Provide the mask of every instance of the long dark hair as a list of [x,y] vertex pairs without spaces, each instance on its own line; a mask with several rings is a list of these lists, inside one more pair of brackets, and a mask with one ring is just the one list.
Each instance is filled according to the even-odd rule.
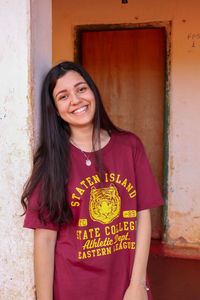
[[[109,133],[113,131],[119,131],[109,118],[103,106],[99,92],[93,80],[84,68],[79,64],[72,62],[62,62],[51,69],[48,73],[43,83],[41,95],[41,119],[40,140],[40,144],[34,156],[32,173],[28,181],[25,186],[24,191],[21,198],[21,202],[25,212],[26,212],[30,197],[37,185],[41,182],[41,187],[40,191],[42,198],[38,214],[41,221],[45,222],[43,215],[44,208],[47,208],[50,220],[59,225],[73,220],[73,216],[70,207],[66,198],[66,185],[68,181],[70,165],[69,148],[70,128],[67,122],[58,116],[53,97],[53,93],[57,80],[71,70],[78,72],[85,80],[94,94],[95,98],[96,108],[93,123],[93,149],[94,147],[94,130],[97,134],[98,143],[100,146],[100,130],[104,129]],[[99,172],[101,173],[102,166],[101,151],[97,151],[99,155],[96,155],[97,164],[99,167]]]

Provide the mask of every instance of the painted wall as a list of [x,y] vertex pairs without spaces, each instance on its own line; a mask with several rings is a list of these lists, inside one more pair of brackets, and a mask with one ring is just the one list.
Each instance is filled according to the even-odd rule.
[[28,246],[31,238],[31,233],[22,230],[23,218],[19,216],[22,212],[19,199],[24,182],[30,171],[32,152],[31,148],[32,132],[32,121],[30,91],[30,6],[28,1],[24,0],[19,0],[11,1],[1,0],[0,21],[1,32],[0,39],[1,50],[0,51],[0,74],[1,78],[0,101],[0,175],[0,238],[1,247],[0,256],[0,299],[30,299],[32,291],[33,283],[30,278],[32,277],[32,265],[27,263],[27,259],[31,254],[31,250]]
[[[35,299],[34,289],[33,268],[33,232],[27,229],[23,229],[23,217],[20,216],[23,211],[20,202],[20,198],[23,186],[28,177],[31,170],[33,147],[33,115],[34,119],[35,136],[36,138],[39,125],[38,99],[41,82],[43,75],[51,65],[51,0],[33,0],[29,1],[25,0],[0,0],[1,7],[0,12],[0,26],[1,30],[0,41],[0,76],[1,80],[0,99],[0,242],[1,246],[0,253],[0,299],[7,299],[11,300],[18,299]],[[45,20],[44,24],[41,23]]]
[[95,24],[111,24],[130,23],[163,22],[172,21],[171,44],[171,66],[170,75],[169,106],[170,110],[169,129],[169,163],[168,186],[168,221],[165,239],[169,245],[174,245],[191,247],[199,249],[200,245],[200,197],[199,188],[200,166],[200,122],[199,118],[200,112],[199,90],[200,82],[200,20],[199,16],[200,4],[199,0],[154,0],[150,1],[146,0],[136,1],[129,0],[127,4],[121,4],[121,0],[92,0],[86,0],[82,1],[78,0],[71,1],[59,0],[53,0],[53,64],[57,63],[63,60],[73,60],[74,56],[74,43],[75,35],[74,28],[76,25]]

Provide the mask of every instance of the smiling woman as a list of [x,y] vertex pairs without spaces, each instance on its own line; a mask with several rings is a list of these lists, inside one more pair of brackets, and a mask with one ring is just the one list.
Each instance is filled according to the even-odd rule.
[[149,208],[162,205],[161,196],[150,167],[142,144],[138,137],[131,133],[120,130],[112,123],[104,109],[98,89],[89,75],[82,66],[71,62],[64,62],[51,69],[44,80],[41,98],[42,116],[41,136],[40,145],[34,157],[33,171],[23,193],[21,202],[26,212],[24,226],[34,229],[34,259],[37,300],[64,300],[68,299],[77,300],[126,300],[130,299],[145,300],[152,300],[146,273],[151,231]]

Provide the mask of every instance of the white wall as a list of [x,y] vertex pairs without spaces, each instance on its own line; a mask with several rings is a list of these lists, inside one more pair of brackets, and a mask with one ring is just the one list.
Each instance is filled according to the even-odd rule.
[[0,0],[0,26],[1,30],[0,41],[0,78],[1,82],[0,97],[0,214],[0,242],[1,246],[0,257],[0,299],[35,299],[34,291],[33,268],[32,251],[33,253],[33,234],[30,230],[21,228],[23,227],[22,208],[20,202],[20,197],[22,192],[22,188],[30,172],[32,163],[33,123],[32,103],[34,103],[35,114],[34,117],[34,127],[38,130],[39,113],[36,109],[37,105],[41,78],[51,64],[51,0]]
[[19,216],[22,212],[20,205],[20,195],[25,179],[28,175],[30,170],[32,153],[31,147],[32,131],[32,121],[30,91],[30,6],[28,1],[11,1],[1,0],[0,21],[1,34],[0,39],[1,50],[0,65],[1,87],[0,91],[1,95],[0,118],[0,171],[1,175],[0,180],[0,222],[1,227],[0,234],[1,248],[0,273],[1,289],[0,291],[1,299],[24,299],[24,294],[28,300],[31,296],[30,288],[33,284],[30,279],[32,275],[32,269],[26,258],[30,256],[30,250],[28,246],[31,235],[22,230],[23,219]]

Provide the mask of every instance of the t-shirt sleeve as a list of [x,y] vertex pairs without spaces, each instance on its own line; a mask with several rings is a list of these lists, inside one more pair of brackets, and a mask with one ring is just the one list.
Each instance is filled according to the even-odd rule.
[[142,143],[138,138],[136,143],[135,158],[135,169],[136,179],[137,209],[138,211],[151,208],[158,206],[163,205],[163,200],[161,195],[160,190],[156,181],[150,165],[147,157],[145,151],[144,147]]
[[27,228],[35,229],[37,228],[53,230],[58,231],[59,229],[59,225],[56,224],[50,221],[50,220],[47,209],[44,208],[42,215],[45,221],[45,223],[42,222],[39,217],[38,214],[41,201],[41,197],[40,192],[41,184],[38,184],[30,197],[30,199],[26,213],[24,223],[24,227]]

